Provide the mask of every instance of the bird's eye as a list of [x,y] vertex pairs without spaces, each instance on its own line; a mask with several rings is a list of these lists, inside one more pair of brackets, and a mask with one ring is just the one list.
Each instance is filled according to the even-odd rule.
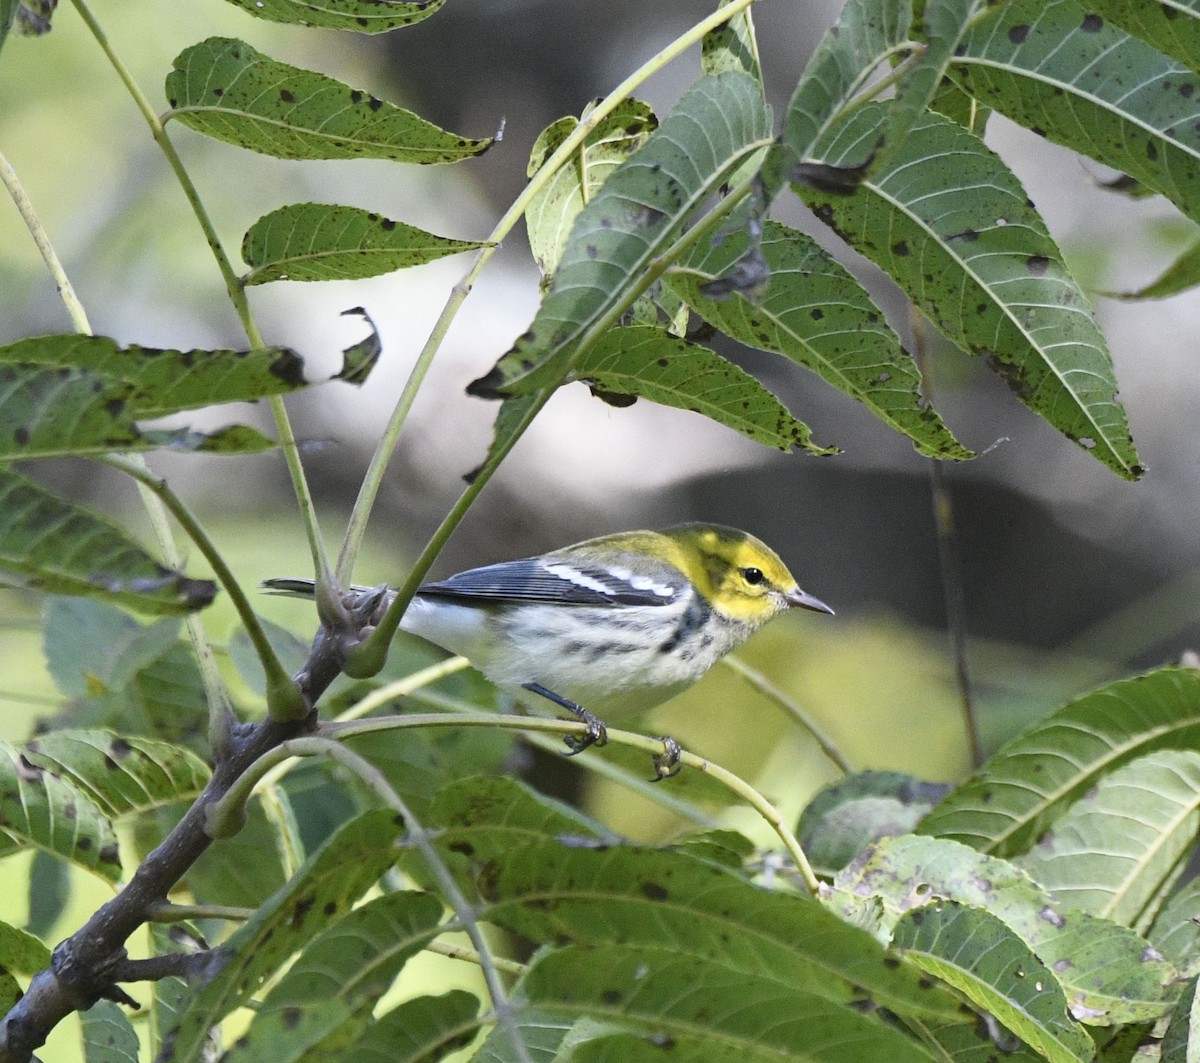
[[762,583],[765,578],[764,574],[761,569],[754,567],[742,568],[742,575],[746,582],[751,585],[757,585]]

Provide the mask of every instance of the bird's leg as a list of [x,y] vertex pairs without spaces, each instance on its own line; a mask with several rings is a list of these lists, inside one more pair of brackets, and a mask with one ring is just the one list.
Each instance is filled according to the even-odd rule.
[[594,745],[603,746],[607,741],[607,733],[604,723],[586,709],[539,684],[530,682],[522,685],[525,689],[549,700],[579,718],[586,725],[586,732],[582,735],[564,735],[564,742],[568,748],[568,755],[574,755]]

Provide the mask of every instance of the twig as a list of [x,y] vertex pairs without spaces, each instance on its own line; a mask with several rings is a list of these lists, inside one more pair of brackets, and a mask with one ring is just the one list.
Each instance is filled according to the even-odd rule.
[[[952,501],[942,462],[929,458],[926,462],[929,475],[943,593],[964,725],[972,768],[981,765],[984,758],[973,694],[973,688],[967,644],[965,606],[960,552]],[[933,384],[927,349],[925,323],[920,311],[914,305],[911,311],[914,342],[914,358],[922,377],[925,401],[931,403]]]

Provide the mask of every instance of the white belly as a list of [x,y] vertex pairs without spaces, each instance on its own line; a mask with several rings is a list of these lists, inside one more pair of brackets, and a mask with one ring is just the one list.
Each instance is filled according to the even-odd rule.
[[[400,626],[466,659],[493,682],[512,691],[534,682],[604,717],[613,713],[641,711],[667,700],[700,678],[739,638],[720,639],[711,630],[689,643],[688,655],[660,650],[665,638],[646,639],[645,624],[662,631],[665,606],[621,610],[624,630],[611,628],[613,609],[605,608],[528,605],[502,619],[473,606],[414,598]],[[682,617],[683,608],[673,612],[672,621]]]

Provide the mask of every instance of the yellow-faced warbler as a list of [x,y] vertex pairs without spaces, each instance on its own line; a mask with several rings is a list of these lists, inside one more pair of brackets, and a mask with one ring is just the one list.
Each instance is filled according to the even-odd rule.
[[[699,680],[717,660],[740,645],[775,615],[794,607],[833,613],[822,601],[802,590],[776,552],[752,535],[728,527],[692,523],[655,531],[632,531],[595,538],[542,555],[473,569],[419,587],[402,620],[402,628],[462,657],[502,688],[528,690],[571,712],[588,726],[585,734],[565,736],[571,754],[607,740],[602,718],[617,710],[640,711],[665,701]],[[673,739],[663,738],[665,753],[654,760],[659,778],[676,771],[680,749]],[[310,580],[266,580],[265,587],[286,593],[313,593]]]

